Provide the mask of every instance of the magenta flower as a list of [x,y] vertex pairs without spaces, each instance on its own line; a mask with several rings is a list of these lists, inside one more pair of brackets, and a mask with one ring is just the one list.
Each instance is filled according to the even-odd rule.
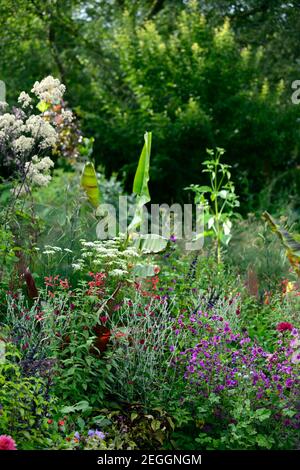
[[292,331],[294,327],[293,326],[291,323],[287,322],[282,322],[278,324],[276,328],[279,332],[288,331],[286,330]]
[[11,436],[5,435],[0,435],[0,450],[17,450],[16,444],[14,440]]

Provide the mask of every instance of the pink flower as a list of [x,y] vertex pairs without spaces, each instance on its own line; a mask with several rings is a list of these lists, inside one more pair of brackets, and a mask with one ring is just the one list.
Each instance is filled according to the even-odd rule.
[[278,324],[276,328],[278,332],[288,331],[286,330],[292,331],[293,329],[293,325],[291,323],[287,322],[282,322]]
[[0,435],[0,450],[17,450],[16,444],[14,440],[11,436],[5,435]]

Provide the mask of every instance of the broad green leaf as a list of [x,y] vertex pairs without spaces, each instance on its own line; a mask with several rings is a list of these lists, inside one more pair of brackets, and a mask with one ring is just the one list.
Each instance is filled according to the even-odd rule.
[[92,162],[87,162],[84,167],[82,174],[81,181],[81,185],[85,191],[89,201],[96,209],[100,205],[100,193],[98,185],[97,178],[94,166]]
[[147,235],[142,235],[139,240],[139,247],[142,253],[157,253],[164,250],[166,248],[168,241],[167,239],[155,234],[145,234]]

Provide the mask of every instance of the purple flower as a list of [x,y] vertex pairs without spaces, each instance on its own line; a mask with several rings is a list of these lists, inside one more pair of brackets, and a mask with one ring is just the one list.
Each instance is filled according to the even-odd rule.
[[169,349],[170,349],[171,352],[174,352],[175,348],[172,344]]
[[105,438],[105,434],[101,431],[97,430],[96,429],[95,434],[99,439],[104,440]]
[[78,439],[79,441],[80,439],[80,435],[78,431],[77,430],[74,434],[74,438]]
[[294,381],[293,380],[289,378],[289,379],[286,380],[285,384],[287,388],[289,388],[293,385]]
[[177,239],[175,235],[173,233],[170,237],[170,241],[172,242],[176,242]]

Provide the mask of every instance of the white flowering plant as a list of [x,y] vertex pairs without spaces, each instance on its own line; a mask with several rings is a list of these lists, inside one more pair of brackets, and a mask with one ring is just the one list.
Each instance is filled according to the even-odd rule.
[[12,192],[17,197],[30,193],[33,187],[47,186],[51,179],[50,172],[54,165],[51,157],[61,153],[65,156],[77,157],[80,153],[79,149],[82,138],[80,131],[74,120],[74,116],[71,110],[66,108],[63,98],[65,87],[58,79],[48,76],[39,82],[35,82],[31,91],[31,95],[23,91],[19,94],[17,107],[13,107],[9,110],[7,103],[1,103],[0,112],[0,167],[4,169],[3,173],[16,180]]
[[106,272],[112,280],[120,281],[129,279],[134,268],[135,262],[140,256],[137,250],[132,246],[125,249],[122,248],[123,242],[122,238],[117,237],[115,239],[107,240],[87,241],[83,239],[81,241],[81,252],[80,257],[74,260],[72,266],[75,271],[86,272],[90,271],[97,272]]

